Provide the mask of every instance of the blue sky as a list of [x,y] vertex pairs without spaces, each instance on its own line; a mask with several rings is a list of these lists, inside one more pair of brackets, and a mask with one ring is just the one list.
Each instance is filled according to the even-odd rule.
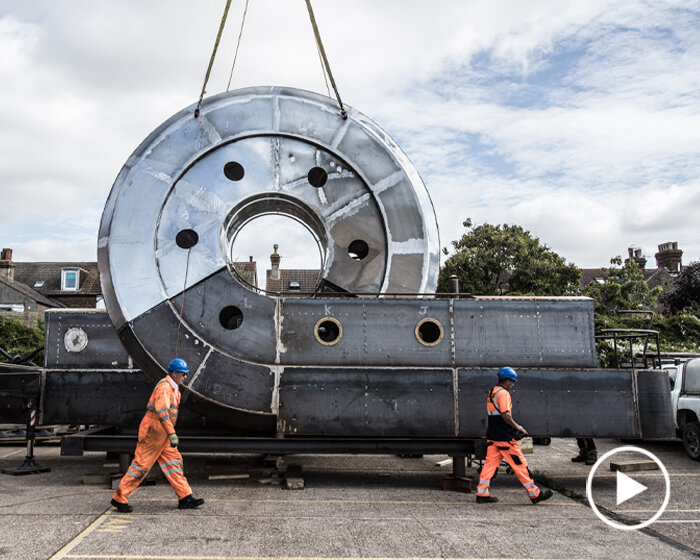
[[[349,5],[328,0],[314,0],[314,10],[343,100],[376,121],[396,139],[422,175],[434,203],[443,247],[463,234],[462,221],[520,224],[569,261],[583,267],[602,266],[632,245],[641,247],[653,266],[657,244],[678,240],[685,263],[700,259],[700,48],[700,2],[566,2],[356,1]],[[147,134],[179,109],[196,101],[224,4],[223,0],[198,3],[165,0],[108,2],[81,0],[18,2],[0,0],[0,187],[1,197],[0,246],[14,248],[16,260],[95,260],[98,222],[111,185],[124,161]],[[303,0],[252,0],[231,87],[276,84],[326,92]],[[245,1],[234,0],[208,93],[225,90]],[[253,235],[241,252],[266,261],[276,237]],[[279,248],[288,268],[315,265],[303,260],[309,241]]]

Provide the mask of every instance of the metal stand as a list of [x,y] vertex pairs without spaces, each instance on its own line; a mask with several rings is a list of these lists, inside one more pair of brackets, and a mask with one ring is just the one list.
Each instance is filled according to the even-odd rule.
[[16,475],[37,474],[51,471],[50,467],[41,467],[36,461],[34,457],[34,442],[36,434],[36,409],[33,400],[27,401],[28,417],[28,421],[26,433],[27,447],[27,454],[21,466],[2,469],[0,472],[5,474]]

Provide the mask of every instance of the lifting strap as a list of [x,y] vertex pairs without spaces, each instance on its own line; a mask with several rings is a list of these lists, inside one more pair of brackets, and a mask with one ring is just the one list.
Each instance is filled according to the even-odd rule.
[[316,43],[323,62],[325,71],[327,74],[336,96],[340,109],[342,118],[347,119],[347,113],[340,97],[339,92],[332,74],[328,60],[321,39],[314,15],[310,0],[306,0],[306,3],[310,19],[314,32]]
[[231,2],[231,0],[227,0],[218,31],[206,74],[197,106],[194,113],[194,117],[198,119],[200,112],[200,107],[204,96],[206,92],[206,86],[209,79],[216,54],[225,25]]
[[229,92],[233,73],[237,58],[242,35],[247,13],[248,10],[249,0],[246,0],[243,14],[240,28],[233,61],[226,90]]

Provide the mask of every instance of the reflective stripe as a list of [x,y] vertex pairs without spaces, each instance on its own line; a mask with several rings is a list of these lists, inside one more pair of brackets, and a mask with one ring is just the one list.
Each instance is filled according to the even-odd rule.
[[163,469],[171,465],[178,465],[182,466],[184,462],[176,460],[170,460],[172,461],[168,461],[160,465],[161,469]]
[[489,491],[488,488],[477,488],[477,495],[480,496],[487,496],[489,495]]
[[130,464],[130,468],[132,468],[136,471],[140,473],[144,473],[148,471],[144,469],[142,469],[139,467],[133,462]]
[[179,472],[179,473],[183,473],[183,469],[178,467],[175,467],[168,470],[163,469],[163,474],[166,476]]
[[527,489],[529,489],[536,485],[535,484],[534,482],[531,482],[524,484],[524,487]]
[[500,411],[496,400],[497,399],[497,395],[505,388],[501,387],[496,392],[492,394],[492,402],[494,406],[498,412],[500,415]]
[[488,487],[490,483],[490,480],[488,479],[480,479],[479,481],[479,485],[482,486],[486,486]]
[[539,493],[539,490],[536,486],[533,490],[529,491],[528,490],[528,494],[532,499],[532,497],[536,497]]
[[147,473],[141,472],[143,473],[137,473],[135,474],[133,473],[129,470],[127,470],[127,474],[133,478],[138,479],[136,480],[141,479],[145,477]]
[[488,411],[488,415],[491,416],[497,415],[499,416],[501,415],[500,412],[496,411]]

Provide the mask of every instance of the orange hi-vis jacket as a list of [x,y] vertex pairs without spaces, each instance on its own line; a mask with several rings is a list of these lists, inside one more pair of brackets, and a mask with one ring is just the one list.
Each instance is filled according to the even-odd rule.
[[160,422],[162,427],[168,435],[175,433],[175,425],[177,420],[181,395],[176,383],[168,375],[158,382],[147,404],[147,414],[152,413]]
[[487,402],[487,406],[488,422],[486,436],[488,440],[497,441],[510,441],[513,437],[514,429],[504,421],[502,414],[506,412],[510,413],[512,410],[512,400],[509,392],[503,386],[497,385],[491,389]]
[[512,400],[509,392],[503,386],[497,385],[489,393],[487,400],[488,423],[486,436],[487,440],[487,454],[480,475],[479,482],[477,486],[477,496],[485,497],[489,496],[490,481],[497,470],[502,461],[506,462],[512,469],[532,500],[539,495],[540,491],[530,476],[527,466],[527,462],[517,442],[514,438],[514,429],[506,423],[501,413],[512,412]]
[[134,459],[126,472],[112,498],[121,503],[127,503],[129,495],[138,487],[156,461],[179,499],[193,493],[184,475],[184,467],[182,457],[178,449],[170,446],[168,435],[175,433],[175,425],[177,420],[180,400],[179,388],[169,375],[158,382],[147,404],[147,411],[139,425],[138,441],[134,454]]

